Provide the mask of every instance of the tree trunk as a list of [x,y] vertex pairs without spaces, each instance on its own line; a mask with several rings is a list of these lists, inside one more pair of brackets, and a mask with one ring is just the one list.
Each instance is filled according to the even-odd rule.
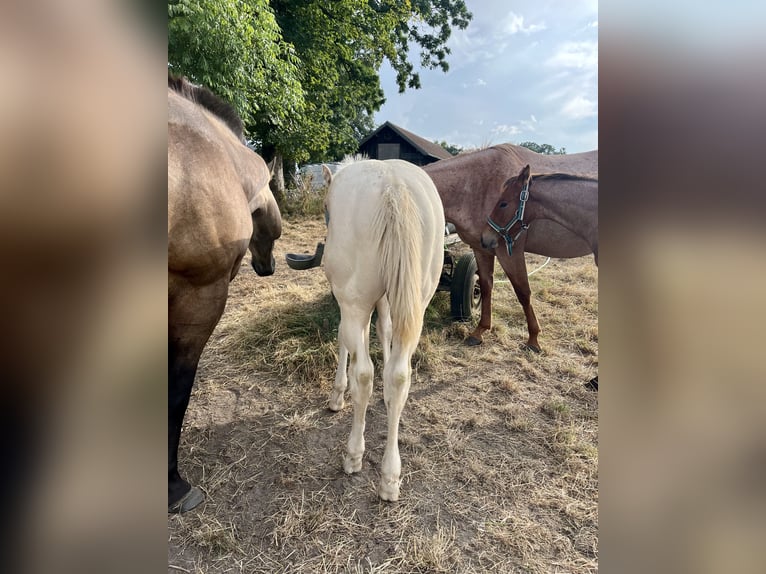
[[279,205],[282,206],[286,198],[285,191],[285,186],[282,154],[277,151],[274,156],[275,162],[271,182],[271,189]]

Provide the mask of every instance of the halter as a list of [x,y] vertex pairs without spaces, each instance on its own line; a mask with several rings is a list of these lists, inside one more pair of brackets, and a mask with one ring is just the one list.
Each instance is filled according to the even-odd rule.
[[[512,256],[512,248],[513,244],[524,231],[528,228],[528,224],[524,223],[523,219],[525,208],[525,204],[529,196],[528,186],[531,178],[525,182],[519,197],[519,205],[513,218],[503,227],[492,221],[491,216],[486,219],[491,228],[503,237],[506,242],[509,256]],[[510,228],[517,222],[521,222],[521,228],[515,236],[511,237],[509,233]]]

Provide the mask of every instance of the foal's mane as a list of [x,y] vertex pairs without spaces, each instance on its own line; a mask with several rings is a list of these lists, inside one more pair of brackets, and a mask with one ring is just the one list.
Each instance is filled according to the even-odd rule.
[[168,73],[168,87],[186,99],[201,106],[222,120],[234,133],[239,139],[244,141],[244,128],[243,123],[234,106],[220,98],[207,88],[190,82],[184,76],[174,76]]

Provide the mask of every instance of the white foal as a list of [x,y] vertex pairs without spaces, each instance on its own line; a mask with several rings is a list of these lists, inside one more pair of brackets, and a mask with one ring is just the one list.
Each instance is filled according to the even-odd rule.
[[378,311],[377,331],[383,350],[384,399],[388,415],[388,436],[381,467],[380,498],[390,501],[398,501],[401,471],[398,443],[399,420],[409,392],[411,373],[411,358],[417,346],[422,329],[424,312],[437,287],[443,263],[444,217],[441,201],[431,178],[419,167],[401,160],[363,160],[346,165],[333,177],[327,168],[322,169],[329,188],[326,201],[329,218],[324,257],[324,269],[341,310],[339,333],[339,365],[329,405],[335,411],[343,408],[345,391],[348,384],[354,408],[353,421],[344,462],[344,472],[353,473],[361,470],[364,447],[365,415],[372,391],[373,365],[369,355],[369,334],[371,314],[375,307]]

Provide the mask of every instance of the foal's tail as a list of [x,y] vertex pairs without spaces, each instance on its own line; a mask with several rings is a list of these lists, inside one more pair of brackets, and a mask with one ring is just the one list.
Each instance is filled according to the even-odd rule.
[[409,189],[402,185],[386,186],[382,194],[380,207],[372,223],[373,238],[379,238],[379,249],[382,277],[391,309],[391,314],[394,337],[398,335],[403,345],[416,344],[421,334],[424,312],[421,289],[422,282],[421,269],[423,224],[421,216]]

